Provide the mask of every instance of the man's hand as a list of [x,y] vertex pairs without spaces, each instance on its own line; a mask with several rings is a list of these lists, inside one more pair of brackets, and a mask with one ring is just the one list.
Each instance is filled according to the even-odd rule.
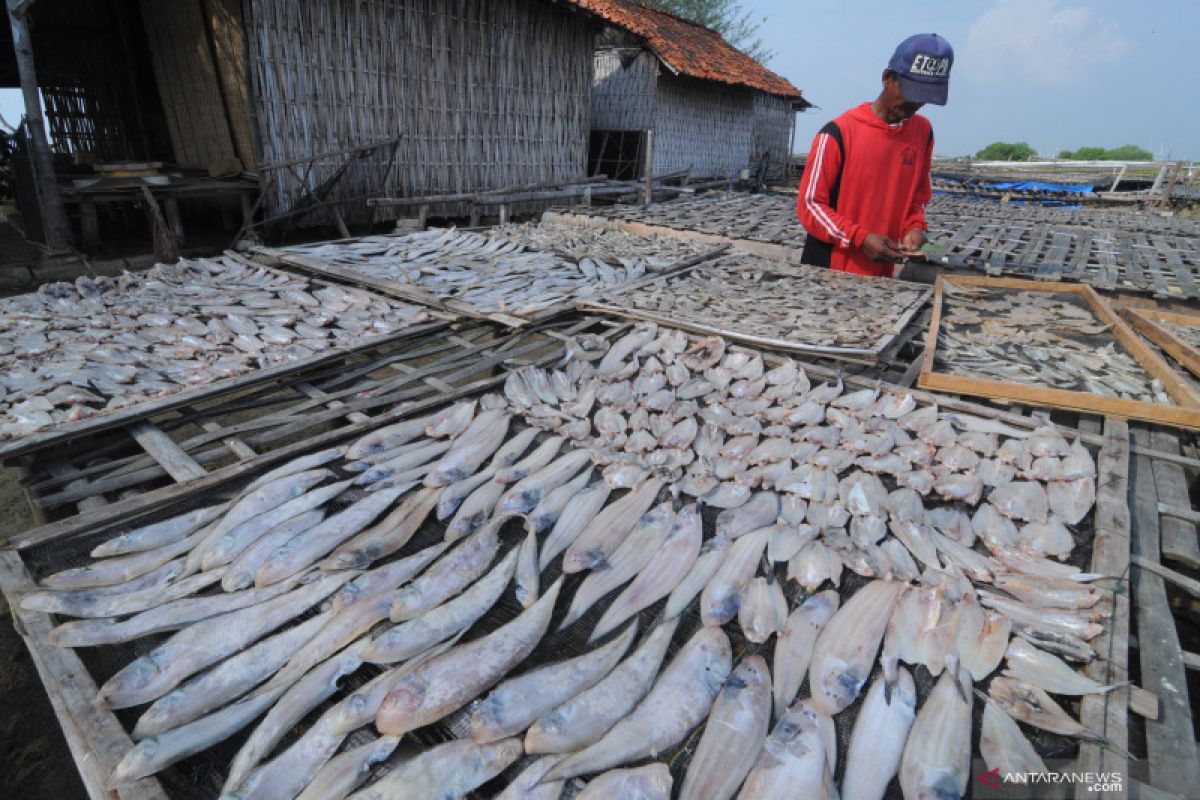
[[895,263],[900,261],[905,257],[900,244],[878,233],[869,233],[862,243],[862,250],[871,261],[879,263]]
[[919,228],[915,228],[905,233],[901,241],[901,249],[907,254],[915,255],[919,254],[922,246],[926,243],[927,239],[925,231]]

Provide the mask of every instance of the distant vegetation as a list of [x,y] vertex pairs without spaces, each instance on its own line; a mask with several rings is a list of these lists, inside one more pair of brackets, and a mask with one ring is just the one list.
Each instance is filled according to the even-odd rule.
[[763,64],[775,54],[762,43],[759,32],[765,18],[756,18],[750,11],[744,10],[738,0],[636,0],[642,5],[671,13],[713,29],[720,33],[727,41]]
[[975,157],[982,160],[993,161],[1027,161],[1037,157],[1036,151],[1026,142],[1009,143],[1005,142],[994,142],[976,153]]
[[1133,144],[1127,144],[1111,149],[1107,149],[1100,147],[1082,147],[1074,151],[1066,150],[1061,151],[1057,156],[1061,159],[1087,161],[1112,160],[1117,161],[1148,161],[1153,160],[1153,153]]

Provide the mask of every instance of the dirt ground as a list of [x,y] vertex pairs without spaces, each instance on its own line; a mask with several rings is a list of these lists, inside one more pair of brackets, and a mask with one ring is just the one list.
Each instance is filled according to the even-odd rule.
[[[36,800],[73,800],[87,796],[54,713],[24,642],[13,627],[12,617],[6,604],[0,597],[0,611],[4,612],[0,625],[0,707],[5,711],[0,717],[0,761],[4,766],[0,771],[0,797]],[[34,521],[13,470],[0,470],[0,539],[34,526]]]

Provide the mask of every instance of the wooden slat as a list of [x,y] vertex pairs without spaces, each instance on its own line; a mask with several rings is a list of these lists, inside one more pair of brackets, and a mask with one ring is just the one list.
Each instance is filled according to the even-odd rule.
[[1138,308],[1125,307],[1120,310],[1122,315],[1135,330],[1157,345],[1194,375],[1200,376],[1200,352],[1162,325],[1158,324],[1159,320],[1181,324],[1200,329],[1200,316],[1183,315]]
[[[1160,520],[1162,554],[1164,559],[1182,563],[1193,568],[1200,567],[1200,544],[1195,523],[1175,516],[1163,516]],[[1190,507],[1191,503],[1186,478],[1180,466],[1165,460],[1153,459],[1152,464],[1159,501],[1169,506]],[[1163,431],[1153,431],[1150,438],[1152,446],[1159,452],[1177,453],[1179,446],[1178,437]]]
[[98,688],[85,667],[73,650],[46,646],[42,643],[54,625],[49,614],[24,610],[19,607],[19,594],[35,588],[33,581],[17,553],[0,549],[0,587],[13,615],[14,627],[24,640],[52,704],[85,787],[93,800],[167,800],[167,796],[155,779],[145,779],[123,786],[116,792],[105,789],[108,777],[133,743],[114,715],[96,704]]
[[[1181,647],[1162,578],[1146,569],[1133,572],[1134,604],[1137,616],[1139,653],[1143,686],[1158,695],[1162,703],[1161,720],[1145,722],[1151,784],[1161,790],[1189,795],[1200,783],[1200,766],[1194,734]],[[1157,495],[1151,461],[1143,455],[1133,459],[1133,484],[1131,498],[1133,522],[1131,543],[1134,555],[1155,563],[1160,557]],[[1150,444],[1148,431],[1135,430],[1133,434],[1136,442]]]
[[129,427],[130,434],[140,446],[162,466],[173,479],[180,482],[205,475],[207,471],[184,451],[160,429],[146,422],[139,422]]
[[[1125,422],[1108,418],[1104,425],[1104,443],[1097,457],[1098,481],[1090,571],[1122,579],[1113,587],[1112,610],[1101,635],[1091,642],[1100,657],[1087,665],[1084,671],[1090,677],[1105,684],[1120,683],[1128,679],[1129,600],[1127,579],[1129,567],[1131,524],[1128,505],[1129,429]],[[1088,695],[1081,699],[1081,722],[1088,729],[1104,737],[1110,747],[1086,743],[1080,745],[1079,770],[1086,772],[1118,772],[1123,776],[1127,775],[1127,763],[1122,753],[1128,750],[1128,717],[1129,689],[1121,688],[1103,695]],[[1097,796],[1082,785],[1076,787],[1075,797],[1079,800],[1090,797],[1123,797],[1124,791],[1107,792]]]

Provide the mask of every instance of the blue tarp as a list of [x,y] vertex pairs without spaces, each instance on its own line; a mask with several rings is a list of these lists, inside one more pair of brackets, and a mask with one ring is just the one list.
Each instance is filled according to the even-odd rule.
[[1058,184],[1035,181],[1022,181],[1020,182],[992,183],[983,184],[991,188],[999,190],[1028,191],[1044,191],[1078,193],[1091,193],[1095,187],[1091,184]]

